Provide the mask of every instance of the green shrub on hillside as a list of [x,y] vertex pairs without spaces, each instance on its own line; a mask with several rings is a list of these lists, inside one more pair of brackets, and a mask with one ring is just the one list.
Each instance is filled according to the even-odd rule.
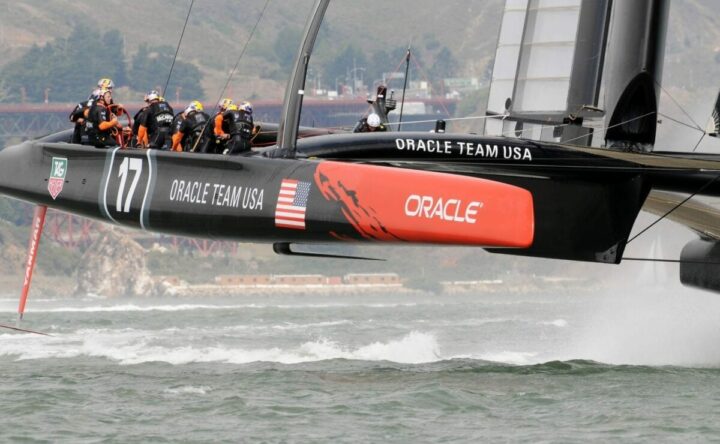
[[[75,28],[68,38],[57,38],[42,46],[35,45],[23,56],[0,71],[0,102],[43,102],[47,90],[51,102],[74,102],[85,99],[101,78],[112,78],[117,87],[128,86],[135,91],[144,91],[165,86],[174,56],[174,49],[168,46],[156,47],[141,46],[132,60],[130,73],[124,57],[123,37],[118,30],[112,30],[102,33],[92,28],[82,25]],[[182,88],[181,96],[202,99],[204,95],[200,82],[203,76],[197,67],[188,63],[176,61],[170,83],[165,94],[173,97],[177,87]]]

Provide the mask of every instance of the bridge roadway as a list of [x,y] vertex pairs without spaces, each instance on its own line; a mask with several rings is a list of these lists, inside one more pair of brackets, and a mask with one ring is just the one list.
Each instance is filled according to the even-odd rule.
[[[42,136],[69,128],[68,116],[74,107],[75,103],[47,103],[35,104],[25,103],[23,104],[0,104],[0,147],[28,139]],[[362,99],[342,99],[334,100],[308,98],[304,99],[301,125],[309,126],[351,128],[355,123],[368,109],[368,103]],[[446,118],[452,116],[456,108],[457,99],[414,99],[406,101],[406,111],[403,120],[407,122],[414,120],[425,120],[437,118]],[[282,111],[282,102],[278,100],[253,101],[256,121],[278,122]],[[422,102],[426,113],[409,115],[410,102],[415,103]],[[407,130],[420,130],[433,128],[432,124],[417,126],[403,123],[403,128]],[[132,116],[141,107],[143,103],[124,103]],[[181,110],[187,103],[170,103],[176,111]],[[391,116],[399,114],[399,108]]]

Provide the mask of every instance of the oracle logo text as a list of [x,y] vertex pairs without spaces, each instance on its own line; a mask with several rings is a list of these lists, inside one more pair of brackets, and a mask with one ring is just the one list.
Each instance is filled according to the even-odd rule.
[[483,202],[473,201],[466,203],[458,199],[446,199],[412,194],[406,200],[404,209],[406,216],[430,219],[437,219],[450,222],[475,224],[478,210],[483,207]]

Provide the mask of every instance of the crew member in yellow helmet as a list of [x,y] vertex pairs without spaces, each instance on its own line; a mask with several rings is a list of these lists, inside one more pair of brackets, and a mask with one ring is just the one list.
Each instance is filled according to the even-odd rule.
[[204,108],[201,102],[197,101],[192,101],[185,110],[185,118],[180,125],[177,131],[173,137],[173,151],[186,151],[206,153],[211,139],[211,128],[209,116],[204,112]]

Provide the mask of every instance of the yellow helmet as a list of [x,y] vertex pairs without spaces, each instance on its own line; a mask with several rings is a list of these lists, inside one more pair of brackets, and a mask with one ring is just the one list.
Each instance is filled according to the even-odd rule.
[[239,109],[237,105],[235,104],[230,104],[227,108],[227,110],[232,111],[237,111]]
[[234,103],[232,99],[228,98],[224,98],[219,102],[218,107],[222,110],[228,109],[230,105],[231,105]]
[[97,84],[98,88],[103,89],[110,89],[110,90],[114,88],[114,82],[109,78],[103,78],[99,80]]
[[193,101],[188,105],[188,109],[191,109],[197,111],[203,111],[204,109],[203,104],[200,102],[196,100],[194,101]]

